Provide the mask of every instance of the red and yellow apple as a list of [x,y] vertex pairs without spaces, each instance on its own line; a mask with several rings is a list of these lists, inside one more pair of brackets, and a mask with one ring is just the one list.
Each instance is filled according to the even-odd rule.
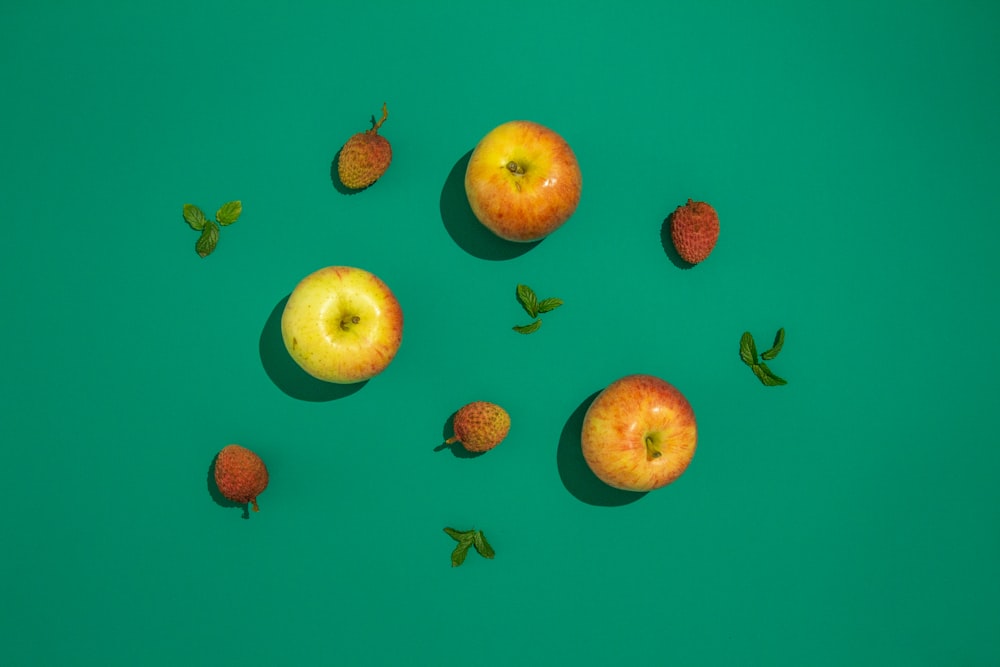
[[598,478],[614,488],[642,492],[657,489],[673,482],[686,470],[695,452],[697,439],[696,421],[691,405],[680,391],[662,379],[649,375],[636,374],[623,377],[606,387],[594,400],[585,414],[581,435],[583,455],[588,465]]
[[388,286],[374,274],[359,268],[343,266],[330,266],[316,271],[302,279],[290,294],[282,314],[281,329],[284,344],[293,360],[308,374],[322,381],[341,384],[349,384],[367,380],[384,371],[396,354],[402,341],[403,315],[399,302]]
[[582,177],[576,157],[567,142],[556,132],[535,122],[519,120],[501,124],[483,137],[472,152],[465,175],[465,189],[472,210],[478,220],[500,238],[517,242],[530,242],[540,240],[562,226],[576,210],[581,195]]

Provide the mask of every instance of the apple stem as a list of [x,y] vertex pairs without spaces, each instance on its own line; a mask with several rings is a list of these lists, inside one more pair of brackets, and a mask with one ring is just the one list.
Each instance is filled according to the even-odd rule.
[[655,442],[653,436],[647,436],[645,439],[645,444],[647,452],[647,460],[658,458],[662,455],[659,445]]
[[514,161],[510,161],[506,166],[508,170],[515,174],[525,174],[523,167]]
[[382,115],[381,119],[377,122],[374,121],[374,116],[372,119],[374,125],[372,129],[368,131],[371,134],[377,134],[378,131],[387,118],[387,104],[383,102]]
[[349,330],[351,325],[355,325],[360,322],[360,318],[357,316],[352,316],[348,317],[344,317],[341,321],[340,326],[342,330],[347,331]]

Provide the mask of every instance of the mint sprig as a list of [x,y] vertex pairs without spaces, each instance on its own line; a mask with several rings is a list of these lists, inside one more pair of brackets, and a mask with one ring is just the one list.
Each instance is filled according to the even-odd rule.
[[184,219],[192,229],[202,232],[195,244],[195,249],[198,255],[204,258],[214,251],[219,240],[220,226],[227,226],[235,223],[242,213],[242,204],[238,200],[225,203],[216,212],[215,221],[208,220],[200,208],[192,204],[184,204],[182,214]]
[[787,384],[786,380],[774,373],[764,362],[772,360],[777,357],[783,347],[785,336],[784,328],[780,328],[775,337],[773,346],[758,357],[756,345],[752,336],[749,332],[744,332],[741,337],[739,352],[741,360],[750,367],[756,377],[766,386],[778,386]]
[[525,284],[518,284],[516,288],[516,298],[526,313],[535,320],[529,324],[514,326],[513,330],[521,334],[529,334],[538,330],[542,321],[538,316],[543,313],[551,312],[565,303],[559,298],[551,297],[539,300],[534,290]]
[[458,543],[451,555],[451,563],[452,567],[460,566],[465,560],[471,547],[484,558],[493,559],[495,555],[495,551],[489,543],[481,530],[474,530],[460,531],[446,526],[443,530]]

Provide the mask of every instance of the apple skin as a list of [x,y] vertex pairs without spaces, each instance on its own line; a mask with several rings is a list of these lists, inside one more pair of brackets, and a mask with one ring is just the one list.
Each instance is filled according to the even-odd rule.
[[595,475],[608,485],[622,490],[643,492],[660,488],[676,480],[687,468],[695,453],[697,438],[696,419],[691,405],[681,392],[662,379],[649,375],[636,374],[623,377],[606,387],[590,405],[584,417],[581,440],[584,458]]
[[395,356],[401,344],[403,328],[403,314],[399,302],[386,284],[374,274],[359,268],[344,266],[330,266],[316,271],[302,279],[291,293],[282,314],[281,329],[284,344],[293,360],[308,374],[322,381],[340,384],[351,384],[367,380],[383,372]]
[[575,155],[566,141],[554,131],[535,122],[517,120],[501,124],[483,137],[472,152],[465,175],[465,189],[472,210],[478,220],[499,237],[516,242],[532,242],[542,239],[563,225],[576,210],[581,196],[582,175]]

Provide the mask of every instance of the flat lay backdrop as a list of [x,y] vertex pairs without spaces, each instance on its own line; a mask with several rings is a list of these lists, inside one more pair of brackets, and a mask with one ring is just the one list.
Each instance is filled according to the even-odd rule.
[[[4,665],[1000,665],[1000,449],[997,434],[1000,261],[1000,4],[981,2],[346,3],[174,2],[8,2],[0,12],[0,214],[3,223],[2,508],[0,515],[0,663]],[[381,276],[399,297],[406,319],[402,348],[389,370],[352,393],[304,381],[282,350],[277,326],[284,299],[302,276],[329,264],[360,266]],[[499,243],[476,226],[461,183],[470,150],[491,127],[519,117],[551,126],[572,144],[585,177],[581,204],[565,227],[532,248]],[[615,493],[588,474],[578,450],[583,413],[597,391],[629,372],[659,375],[686,393],[698,417],[700,446],[688,472],[672,486],[644,495]],[[385,101],[394,163],[374,187],[349,195],[331,177],[331,161],[349,135],[367,128]],[[207,476],[214,454],[230,442],[258,451],[272,474],[256,515],[220,502]],[[486,456],[467,459],[441,447],[450,414],[472,399],[499,402],[514,418],[509,438]],[[707,262],[684,269],[664,246],[663,220],[689,198],[711,202],[721,216],[722,236]],[[180,209],[190,202],[209,212],[236,198],[245,209],[210,257],[200,259]],[[736,354],[744,330],[766,346],[780,326],[787,330],[784,351],[770,366],[790,384],[763,387]],[[513,297],[518,282],[565,301],[532,336],[510,330],[528,320]],[[452,569],[446,526],[483,529],[497,553]]]

